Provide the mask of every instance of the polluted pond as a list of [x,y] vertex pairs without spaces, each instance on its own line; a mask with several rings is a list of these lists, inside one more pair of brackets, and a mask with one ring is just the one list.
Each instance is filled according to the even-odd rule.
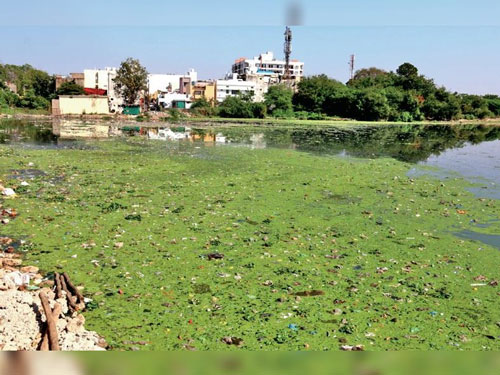
[[[465,236],[457,237],[455,233],[473,231],[493,236],[500,231],[499,200],[476,196],[466,190],[470,183],[460,178],[440,179],[430,176],[407,176],[414,163],[426,159],[433,151],[421,142],[419,157],[414,137],[403,136],[405,153],[387,141],[387,131],[345,139],[344,149],[360,158],[337,156],[345,133],[331,131],[323,136],[302,128],[300,141],[288,143],[274,133],[254,141],[273,140],[278,147],[216,147],[187,140],[164,142],[142,136],[85,141],[87,149],[29,148],[10,143],[0,146],[0,179],[17,193],[16,199],[3,198],[3,206],[21,214],[0,230],[11,238],[26,241],[23,261],[39,268],[41,273],[68,272],[76,285],[83,285],[82,296],[91,300],[84,313],[86,328],[99,334],[113,350],[334,350],[353,351],[418,349],[425,350],[491,350],[500,348],[499,287],[500,252],[494,242],[482,241],[481,245]],[[243,144],[254,136],[232,129],[224,132],[225,143]],[[20,179],[12,170],[39,169],[47,174]],[[327,157],[308,146],[314,143],[333,151]],[[433,143],[435,150],[453,143],[450,133],[446,141]],[[481,128],[479,137],[493,137],[493,131]],[[378,146],[366,142],[362,151],[363,139],[379,139]],[[421,134],[438,134],[438,130],[420,130]],[[52,183],[53,176],[64,176],[60,183]],[[377,149],[384,149],[386,154],[373,157]]]

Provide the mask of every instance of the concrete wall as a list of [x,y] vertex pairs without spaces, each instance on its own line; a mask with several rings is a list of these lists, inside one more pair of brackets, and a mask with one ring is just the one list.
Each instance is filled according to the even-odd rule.
[[[108,97],[92,96],[60,96],[55,104],[53,100],[53,114],[58,115],[69,115],[92,114],[109,114]],[[58,113],[55,113],[55,108],[58,108]]]

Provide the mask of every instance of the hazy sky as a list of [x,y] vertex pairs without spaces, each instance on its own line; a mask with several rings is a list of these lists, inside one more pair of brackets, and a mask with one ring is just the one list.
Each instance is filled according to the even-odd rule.
[[[181,73],[191,68],[198,70],[201,78],[220,78],[229,70],[234,59],[242,56],[251,57],[269,49],[282,58],[286,0],[240,2],[215,0],[169,1],[90,0],[75,2],[58,0],[44,1],[26,0],[2,4],[0,14],[0,63],[29,64],[53,73],[79,72],[86,68],[117,66],[125,57],[136,57],[153,73],[174,72]],[[399,64],[408,61],[416,65],[422,73],[453,91],[477,93],[500,93],[500,0],[421,0],[414,2],[399,0],[308,0],[302,2],[304,25],[294,27],[293,57],[304,61],[307,75],[323,73],[342,81],[348,80],[348,59],[350,54],[357,54],[357,68],[375,66],[394,71]]]

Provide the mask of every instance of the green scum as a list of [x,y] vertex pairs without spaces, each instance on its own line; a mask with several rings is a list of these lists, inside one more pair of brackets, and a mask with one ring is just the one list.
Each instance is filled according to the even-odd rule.
[[[3,234],[28,238],[25,263],[37,265],[45,272],[65,270],[77,284],[85,286],[84,295],[92,300],[85,315],[87,328],[101,333],[113,349],[168,350],[338,350],[345,346],[362,345],[365,350],[483,350],[500,348],[499,286],[500,252],[495,247],[454,236],[462,229],[498,233],[499,201],[475,198],[461,179],[436,180],[429,177],[407,178],[411,165],[391,159],[374,160],[319,156],[288,149],[251,150],[245,147],[210,147],[196,144],[151,142],[135,138],[125,141],[88,142],[89,149],[40,150],[6,146],[0,148],[0,175],[5,185],[17,187],[18,198],[3,202],[17,209],[20,217],[1,228]],[[45,172],[27,180],[30,186],[23,186],[10,170],[37,169]],[[477,228],[476,223],[492,223],[486,229]]]

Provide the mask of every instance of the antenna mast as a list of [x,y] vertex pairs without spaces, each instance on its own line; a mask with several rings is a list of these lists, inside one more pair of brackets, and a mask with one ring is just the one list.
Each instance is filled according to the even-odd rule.
[[285,36],[284,50],[285,58],[285,63],[284,80],[290,80],[291,75],[290,68],[290,58],[292,51],[292,32],[290,27],[286,25]]
[[350,56],[349,66],[350,68],[350,80],[354,79],[355,65],[355,56],[354,54]]

